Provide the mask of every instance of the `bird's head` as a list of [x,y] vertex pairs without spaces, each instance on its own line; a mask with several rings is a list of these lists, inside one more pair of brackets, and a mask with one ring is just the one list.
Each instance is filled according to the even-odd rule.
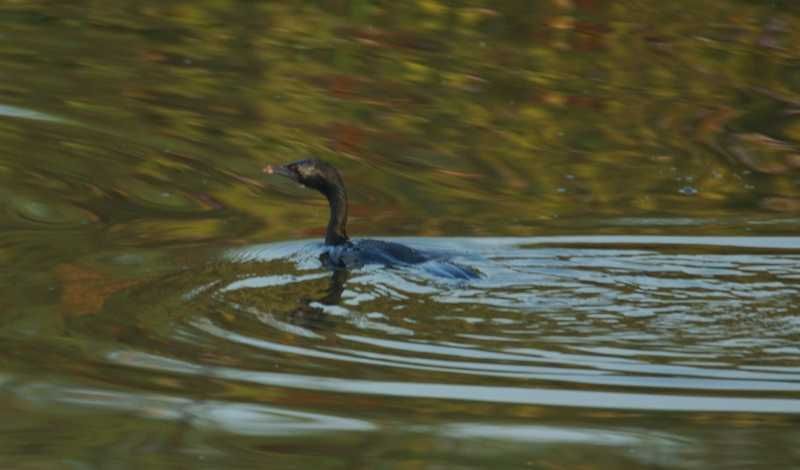
[[288,178],[308,188],[316,190],[326,194],[335,189],[343,189],[343,183],[339,172],[331,165],[321,160],[315,158],[311,158],[283,165],[268,165],[262,170],[268,174],[277,174]]

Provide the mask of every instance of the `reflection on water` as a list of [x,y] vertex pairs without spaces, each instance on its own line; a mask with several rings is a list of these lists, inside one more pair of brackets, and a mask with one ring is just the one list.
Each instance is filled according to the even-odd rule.
[[[369,269],[346,278],[339,272],[332,275],[326,294],[315,301],[297,293],[303,284],[318,285],[319,275],[303,274],[316,245],[303,242],[238,249],[224,255],[231,260],[270,262],[281,256],[295,259],[298,275],[257,275],[211,286],[190,300],[247,316],[282,335],[282,341],[234,328],[239,321],[215,322],[213,317],[193,318],[180,327],[192,331],[188,338],[206,335],[225,342],[327,362],[335,369],[343,362],[357,370],[388,368],[408,381],[385,383],[339,378],[216,369],[214,373],[244,381],[325,391],[515,403],[611,408],[708,411],[799,412],[800,401],[776,397],[698,396],[701,391],[764,392],[800,392],[800,381],[792,367],[798,367],[800,322],[796,322],[800,257],[800,239],[791,238],[613,237],[563,237],[530,239],[402,239],[420,249],[455,248],[470,255],[455,259],[479,269],[487,277],[467,283],[439,279],[413,267],[401,270]],[[281,312],[274,302],[263,304],[263,299],[279,297],[294,301],[330,324],[291,323],[299,309]],[[514,386],[492,387],[491,377],[548,384],[543,390]],[[429,371],[456,375],[440,383],[428,383]],[[592,391],[568,390],[579,384],[595,386]],[[293,336],[309,342],[287,341]]]
[[[265,438],[335,434],[337,439],[375,433],[384,447],[397,438],[412,444],[418,435],[460,447],[479,438],[489,440],[483,459],[509,448],[511,463],[524,456],[519,444],[605,450],[610,457],[629,459],[633,448],[637,465],[682,465],[682,457],[720,461],[708,443],[755,431],[749,424],[778,422],[800,414],[800,357],[797,300],[800,293],[800,239],[793,237],[711,237],[584,236],[524,238],[402,238],[401,242],[422,250],[449,250],[458,262],[479,269],[485,277],[467,282],[441,279],[415,267],[389,269],[372,265],[351,272],[323,270],[317,259],[322,246],[312,240],[223,249],[210,264],[132,284],[111,294],[100,313],[67,322],[65,336],[51,341],[35,380],[7,373],[3,387],[21,407],[39,409],[86,410],[96,416],[128,415],[142,422],[158,420],[175,424],[162,438],[191,448],[186,432],[218,433]],[[674,424],[656,428],[635,416],[667,416]],[[39,341],[31,339],[10,348],[23,355]],[[687,428],[687,421],[702,425],[700,430]],[[754,449],[746,446],[736,451],[743,456]],[[71,344],[88,346],[77,352]]]
[[63,119],[44,113],[40,112],[8,105],[0,105],[0,116],[4,116],[14,118],[29,119],[62,123],[66,123]]
[[135,414],[151,419],[185,421],[194,426],[247,435],[286,435],[336,431],[372,431],[375,427],[366,422],[318,414],[297,412],[268,406],[242,403],[220,402],[209,400],[194,400],[163,395],[125,392],[92,388],[83,388],[52,383],[15,384],[14,391],[24,401],[48,405],[65,405],[91,408],[97,411],[110,410]]
[[[1,468],[197,468],[518,468],[525,465],[546,468],[786,468],[799,461],[797,421],[800,410],[800,242],[796,236],[800,213],[799,8],[793,1],[637,2],[570,1],[248,2],[221,0],[111,2],[19,0],[0,4],[0,373]],[[445,251],[483,276],[468,282],[443,279],[416,267],[325,271],[318,258],[327,209],[323,200],[284,181],[264,181],[258,168],[310,155],[331,160],[343,173],[350,193],[350,234],[408,236],[398,240],[421,249]]]

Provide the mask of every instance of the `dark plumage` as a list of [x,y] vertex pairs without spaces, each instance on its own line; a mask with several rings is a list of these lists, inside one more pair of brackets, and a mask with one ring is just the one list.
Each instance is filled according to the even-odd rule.
[[330,213],[325,238],[327,249],[322,258],[323,262],[335,268],[349,268],[372,264],[378,264],[386,266],[423,265],[425,270],[440,276],[461,279],[474,279],[480,277],[476,271],[444,259],[445,255],[425,252],[400,244],[386,241],[365,239],[350,241],[346,231],[348,204],[346,190],[340,174],[332,165],[317,159],[308,159],[280,166],[269,165],[263,169],[265,173],[285,176],[304,186],[321,192],[329,201]]

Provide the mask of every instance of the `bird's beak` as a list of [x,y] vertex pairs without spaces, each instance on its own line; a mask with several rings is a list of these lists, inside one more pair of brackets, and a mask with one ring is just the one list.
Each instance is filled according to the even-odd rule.
[[275,174],[287,177],[291,179],[295,179],[293,172],[286,166],[280,165],[267,165],[262,169],[263,173],[271,175]]

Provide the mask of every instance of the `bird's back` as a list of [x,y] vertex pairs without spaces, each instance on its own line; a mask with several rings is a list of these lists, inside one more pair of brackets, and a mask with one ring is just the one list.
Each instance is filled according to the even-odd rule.
[[366,265],[375,264],[389,267],[408,266],[413,266],[417,265],[425,271],[438,277],[467,280],[480,278],[479,273],[473,269],[453,262],[447,259],[445,254],[428,253],[398,243],[380,240],[368,239],[361,239],[341,245],[330,247],[323,255],[323,261],[336,267],[343,268],[354,268]]

